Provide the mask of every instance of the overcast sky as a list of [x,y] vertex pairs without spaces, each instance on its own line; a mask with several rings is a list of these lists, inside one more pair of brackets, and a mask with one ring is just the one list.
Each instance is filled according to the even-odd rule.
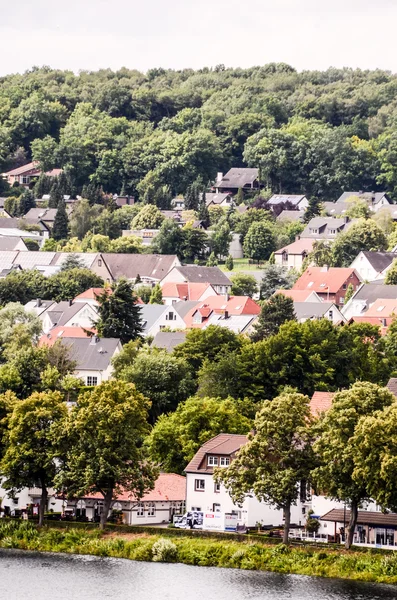
[[128,67],[145,71],[153,67],[175,68],[211,66],[221,63],[234,67],[245,67],[273,62],[286,62],[298,69],[324,69],[330,66],[390,69],[397,73],[397,0],[282,0],[68,0],[61,3],[51,0],[0,0],[1,13],[0,28],[0,75],[24,71],[34,65],[73,70]]

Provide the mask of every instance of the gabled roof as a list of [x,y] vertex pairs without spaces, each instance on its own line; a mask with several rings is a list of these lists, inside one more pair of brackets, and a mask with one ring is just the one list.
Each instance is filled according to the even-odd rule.
[[213,312],[209,317],[204,324],[202,329],[205,329],[212,325],[225,328],[230,330],[237,334],[246,332],[246,331],[253,323],[257,317],[252,315],[230,315],[226,318],[224,314],[220,314]]
[[[21,244],[21,242],[24,243],[23,239],[17,236],[10,236],[6,235],[8,236],[0,236],[0,251],[13,251],[17,246]],[[28,250],[27,248],[26,246],[26,250]]]
[[76,362],[76,370],[87,370],[104,371],[109,367],[112,358],[116,352],[120,344],[119,338],[99,338],[95,336],[92,338],[62,338],[62,343],[69,348],[71,359]]
[[101,295],[104,290],[105,289],[107,290],[110,295],[112,289],[108,288],[90,288],[89,289],[78,295],[74,300],[96,300],[97,296]]
[[295,283],[292,289],[295,290],[313,290],[319,293],[329,293],[333,294],[338,292],[344,284],[348,283],[349,279],[357,272],[352,268],[341,268],[333,267],[329,268],[321,267],[309,267]]
[[95,312],[92,306],[87,303],[83,303],[79,302],[70,304],[68,301],[63,301],[53,305],[51,305],[49,309],[41,315],[47,315],[51,322],[55,326],[64,326],[68,322],[76,315],[81,311],[86,309],[88,307],[90,311]]
[[397,378],[390,378],[387,384],[387,388],[393,395],[397,397]]
[[204,460],[207,454],[230,456],[234,455],[247,441],[247,436],[243,435],[221,433],[206,442],[197,452],[185,469],[186,473],[192,472],[213,473],[213,467],[208,466],[206,461]]
[[318,302],[322,302],[321,298],[313,291],[309,289],[307,290],[282,289],[281,289],[277,289],[275,294],[282,294],[287,297],[291,298],[295,302],[304,302],[308,301],[312,302],[317,300]]
[[374,192],[352,191],[343,192],[336,202],[338,203],[342,202],[346,202],[349,198],[353,197],[357,197],[362,199],[366,201],[367,203],[376,204],[382,200],[386,196],[386,192]]
[[215,193],[209,192],[211,193],[206,193],[205,196],[206,204],[207,206],[211,204],[220,205],[226,198],[230,197],[230,193]]
[[[294,302],[293,306],[296,317],[299,322],[302,319],[313,319],[311,318],[319,319],[323,317],[331,310],[337,310],[337,308],[333,302]],[[340,318],[344,321],[344,317]]]
[[303,211],[297,210],[283,210],[276,218],[277,221],[303,221],[304,215]]
[[281,254],[286,251],[289,255],[301,255],[304,253],[310,253],[313,249],[313,245],[315,240],[309,239],[301,239],[297,240],[286,246],[276,251],[275,254]]
[[[397,513],[386,513],[371,511],[358,511],[357,524],[390,527],[396,528],[397,524]],[[339,509],[333,509],[320,518],[321,521],[329,521],[339,523],[348,523],[350,519],[350,510],[346,510],[343,508]]]
[[391,252],[364,251],[363,251],[361,253],[368,261],[377,273],[380,273],[390,266],[393,261],[397,258],[397,253]]
[[[251,317],[259,315],[261,308],[256,302],[247,296],[232,296],[228,298],[222,295],[211,296],[202,301],[197,304],[185,315],[184,320],[188,327],[202,327],[205,323],[205,319],[213,315],[221,316],[227,314],[231,316],[249,315]],[[197,310],[203,318],[202,323],[195,323],[194,319]]]
[[155,304],[141,304],[140,307],[140,316],[142,324],[143,330],[143,335],[148,335],[150,330],[155,324],[162,315],[162,314],[171,310],[175,307],[170,306]]
[[42,335],[39,341],[39,346],[51,346],[55,344],[58,340],[66,338],[86,338],[90,337],[87,332],[88,331],[95,333],[95,330],[91,329],[86,330],[85,328],[72,326],[66,327],[58,326],[53,328],[46,334]]
[[164,349],[171,353],[177,345],[185,342],[186,338],[186,331],[170,332],[161,331],[156,334],[152,343],[152,346]]
[[192,309],[200,304],[200,302],[196,301],[180,301],[173,304],[173,307],[178,314],[183,320],[185,317]]
[[364,283],[354,295],[351,300],[359,300],[365,302],[367,306],[372,305],[378,298],[391,299],[397,299],[397,285],[386,285],[382,283]]
[[276,205],[284,203],[289,203],[296,206],[304,199],[305,199],[305,195],[295,195],[281,194],[279,195],[274,195],[268,200],[268,204],[271,205]]
[[229,278],[217,267],[209,267],[194,265],[188,265],[184,266],[175,266],[174,269],[178,270],[184,278],[185,282],[204,282],[213,285],[231,286],[232,284]]
[[[180,475],[171,473],[160,473],[160,474],[155,483],[154,489],[146,493],[139,501],[142,502],[159,502],[163,501],[178,502],[185,501],[186,497],[186,478]],[[116,500],[121,501],[135,501],[134,495],[130,492],[124,490],[117,494]],[[88,494],[83,498],[102,498],[101,494]]]
[[39,208],[35,207],[37,208],[32,208],[28,211],[24,217],[25,219],[41,220],[53,222],[55,219],[57,212],[57,208]]
[[243,188],[247,185],[251,184],[258,179],[259,175],[259,169],[255,168],[232,168],[223,176],[221,181],[215,183],[216,188]]
[[[25,223],[29,225],[39,225],[40,229],[45,231],[49,231],[49,227],[41,221],[39,222],[35,219],[30,219],[23,217],[19,218],[11,217],[0,217],[0,229],[20,229],[21,222]],[[26,234],[31,233],[38,235],[38,232],[26,232]]]
[[137,254],[121,254],[103,253],[102,256],[114,280],[124,276],[128,279],[135,279],[138,275],[156,280],[160,280],[164,278],[171,269],[177,259],[176,255]]
[[37,167],[38,162],[31,162],[24,165],[11,170],[5,173],[5,175],[10,176],[16,176],[21,175],[29,171],[34,170],[39,171]]
[[382,298],[378,297],[374,303],[368,308],[365,314],[365,317],[376,317],[381,318],[390,317],[393,315],[397,315],[397,298]]
[[208,282],[189,282],[185,283],[165,282],[162,286],[162,294],[163,298],[172,297],[176,297],[182,300],[189,300],[198,301],[204,293],[210,288],[215,296],[216,292]]
[[310,409],[311,413],[314,417],[318,417],[323,413],[328,411],[331,408],[333,399],[335,392],[331,392],[315,391],[311,399],[310,404]]

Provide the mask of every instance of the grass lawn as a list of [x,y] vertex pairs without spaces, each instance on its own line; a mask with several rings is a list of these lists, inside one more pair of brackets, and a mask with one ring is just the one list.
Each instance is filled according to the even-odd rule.
[[[255,263],[249,263],[249,261],[246,257],[241,259],[234,259],[234,267],[232,272],[235,273],[249,271],[258,272],[262,272],[264,265],[268,263],[264,262],[259,264]],[[219,264],[218,266],[222,271],[229,272],[227,268],[226,270],[225,264]]]

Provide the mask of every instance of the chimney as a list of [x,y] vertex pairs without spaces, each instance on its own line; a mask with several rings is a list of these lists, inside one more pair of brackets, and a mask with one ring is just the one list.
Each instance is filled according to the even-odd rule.
[[328,272],[329,267],[327,266],[329,265],[325,265],[321,268],[321,272]]
[[37,298],[36,301],[36,307],[40,307],[42,306],[42,302],[40,298]]
[[223,178],[223,174],[222,172],[218,172],[217,175],[216,182],[219,183]]
[[225,310],[224,314],[224,318],[225,320],[229,318],[229,314],[228,310]]
[[73,300],[71,299],[70,298],[68,302],[69,306],[72,306],[73,304]]
[[96,345],[100,340],[100,339],[97,335],[93,335],[91,338],[90,345]]
[[225,297],[226,302],[230,301],[229,300],[229,294],[227,293],[224,295]]

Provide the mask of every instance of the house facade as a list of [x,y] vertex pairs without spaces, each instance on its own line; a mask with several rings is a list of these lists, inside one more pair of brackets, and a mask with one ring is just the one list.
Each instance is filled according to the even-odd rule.
[[285,205],[293,207],[298,210],[304,212],[307,208],[309,204],[308,200],[305,195],[295,195],[281,194],[279,195],[273,195],[267,202],[268,206],[273,207],[279,205]]
[[259,169],[255,168],[231,168],[224,176],[223,173],[218,173],[214,186],[216,193],[229,193],[236,194],[240,188],[241,189],[248,192],[258,190],[260,189],[259,174]]
[[205,267],[194,265],[188,265],[186,266],[175,266],[163,277],[160,283],[161,287],[166,283],[207,283],[211,285],[217,294],[224,294],[229,293],[233,282],[217,267]]
[[397,253],[393,252],[379,252],[361,251],[350,266],[355,269],[363,281],[370,281],[383,280],[385,277],[393,262],[397,257]]
[[292,289],[295,290],[315,291],[320,298],[324,301],[333,303],[338,307],[343,307],[345,300],[344,300],[349,284],[353,287],[354,292],[358,290],[362,282],[361,278],[355,270],[350,268],[309,267],[296,282]]
[[312,250],[313,248],[314,241],[310,239],[300,239],[278,250],[274,253],[275,263],[288,269],[293,269],[300,270],[302,267],[305,260]]
[[[15,183],[17,183],[28,188],[32,183],[36,181],[42,172],[38,167],[37,163],[31,162],[27,164],[9,171],[3,174],[7,180],[7,181],[11,187]],[[62,169],[53,169],[45,174],[50,177],[55,177],[59,175],[62,171]]]

